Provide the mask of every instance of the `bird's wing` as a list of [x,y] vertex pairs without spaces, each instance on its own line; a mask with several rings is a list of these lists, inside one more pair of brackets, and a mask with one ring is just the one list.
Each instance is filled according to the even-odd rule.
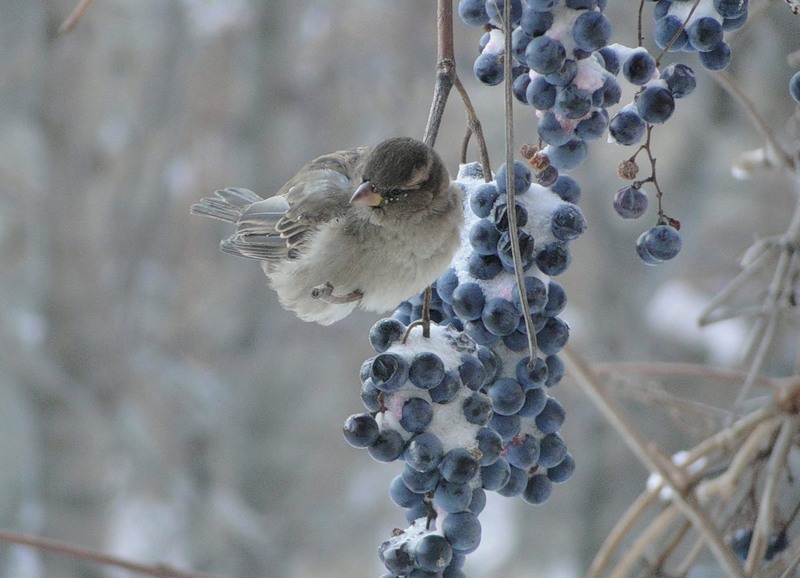
[[323,225],[343,215],[349,208],[349,201],[353,188],[353,181],[358,175],[366,149],[353,149],[322,156],[305,165],[281,190],[276,196],[254,203],[244,210],[237,223],[236,233],[221,243],[222,250],[237,255],[269,261],[275,261],[299,256],[315,232]]

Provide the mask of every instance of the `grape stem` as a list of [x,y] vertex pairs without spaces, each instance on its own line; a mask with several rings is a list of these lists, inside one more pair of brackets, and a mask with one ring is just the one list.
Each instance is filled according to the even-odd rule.
[[511,2],[507,0],[504,4],[503,17],[505,50],[504,67],[504,76],[505,142],[507,206],[512,209],[507,211],[508,219],[508,230],[511,243],[512,255],[520,303],[526,328],[529,352],[528,369],[533,370],[535,366],[537,347],[536,333],[530,312],[520,251],[515,200],[516,193],[514,185],[515,179],[513,119],[513,80],[511,50]]
[[25,535],[8,531],[0,530],[0,542],[35,548],[39,550],[64,554],[85,561],[124,569],[128,571],[157,578],[222,578],[208,574],[189,573],[176,570],[162,564],[146,565],[87,549],[64,542]]
[[646,127],[646,140],[629,159],[633,163],[640,152],[645,151],[647,155],[651,168],[651,173],[649,177],[634,182],[632,186],[638,189],[645,183],[652,182],[656,190],[656,196],[658,204],[658,224],[670,224],[670,219],[665,215],[662,204],[663,193],[657,180],[656,171],[656,158],[653,156],[651,146],[651,137],[653,125],[648,123]]

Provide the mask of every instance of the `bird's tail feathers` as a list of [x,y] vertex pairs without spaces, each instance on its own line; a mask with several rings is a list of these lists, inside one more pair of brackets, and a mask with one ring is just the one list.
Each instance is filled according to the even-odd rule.
[[204,198],[190,207],[190,213],[209,217],[229,222],[237,222],[247,207],[256,202],[262,201],[262,198],[250,190],[242,188],[228,188],[215,191],[215,196]]

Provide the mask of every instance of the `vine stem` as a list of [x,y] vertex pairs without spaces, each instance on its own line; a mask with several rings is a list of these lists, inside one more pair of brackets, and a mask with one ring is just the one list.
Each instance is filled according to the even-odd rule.
[[618,432],[639,460],[652,472],[659,475],[666,486],[672,489],[672,501],[700,533],[718,562],[731,578],[745,578],[738,561],[719,535],[711,521],[689,488],[683,472],[666,457],[655,444],[647,442],[618,406],[614,404],[585,361],[570,348],[564,348],[561,353],[571,375]]
[[505,46],[504,69],[504,84],[505,138],[506,180],[508,227],[514,265],[514,271],[527,333],[529,355],[528,368],[532,370],[535,366],[537,347],[536,333],[528,304],[523,267],[521,259],[517,223],[514,181],[515,181],[514,154],[512,70],[510,22],[511,2],[507,0],[504,4],[504,42]]
[[136,573],[157,578],[223,578],[215,575],[184,572],[174,569],[162,564],[148,565],[130,561],[114,556],[79,547],[65,542],[20,534],[0,529],[0,542],[35,548],[35,549],[69,555],[74,558],[90,562],[124,569]]

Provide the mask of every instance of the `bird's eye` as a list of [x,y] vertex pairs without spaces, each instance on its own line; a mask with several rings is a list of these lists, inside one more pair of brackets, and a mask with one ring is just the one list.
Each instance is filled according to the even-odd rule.
[[394,188],[386,191],[385,195],[387,198],[394,199],[407,195],[407,191],[398,188]]

